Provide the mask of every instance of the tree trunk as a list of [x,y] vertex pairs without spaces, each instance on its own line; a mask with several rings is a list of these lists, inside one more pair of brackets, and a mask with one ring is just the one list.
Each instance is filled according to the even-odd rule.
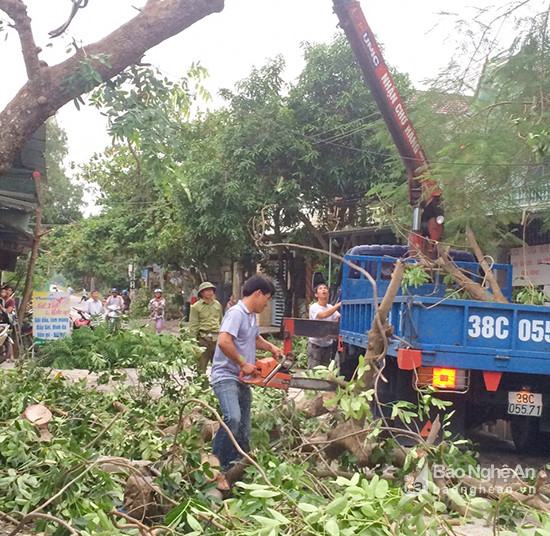
[[328,241],[324,237],[321,231],[314,226],[306,215],[299,211],[298,212],[298,216],[307,229],[317,241],[323,250],[328,251],[329,247]]
[[27,271],[23,295],[18,312],[18,329],[21,329],[27,305],[30,299],[33,287],[33,277],[41,236],[42,204],[42,185],[41,178],[39,177],[35,179],[36,190],[38,199],[38,205],[36,211],[35,225],[33,243]]
[[379,306],[374,318],[371,328],[368,333],[368,342],[365,357],[365,363],[371,366],[365,372],[356,385],[356,390],[363,390],[371,388],[377,372],[376,367],[376,363],[385,357],[387,349],[388,340],[392,333],[392,328],[388,325],[387,320],[388,315],[394,300],[401,285],[405,266],[399,259],[395,265],[391,280],[383,299]]
[[433,262],[436,266],[452,276],[457,284],[459,284],[469,295],[472,299],[480,301],[492,301],[487,295],[481,285],[471,279],[467,276],[453,263],[445,249],[439,247],[439,257]]

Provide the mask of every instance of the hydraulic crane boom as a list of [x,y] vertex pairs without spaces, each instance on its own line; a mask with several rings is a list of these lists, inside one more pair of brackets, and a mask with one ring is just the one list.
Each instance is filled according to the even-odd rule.
[[429,166],[424,152],[376,41],[357,0],[333,0],[334,8],[361,69],[367,86],[371,91],[402,159],[408,175],[409,193],[409,201],[414,210],[413,231],[409,238],[410,244],[424,251],[432,250],[426,239],[437,241],[441,237],[444,219],[441,203],[441,192],[436,182],[429,177]]

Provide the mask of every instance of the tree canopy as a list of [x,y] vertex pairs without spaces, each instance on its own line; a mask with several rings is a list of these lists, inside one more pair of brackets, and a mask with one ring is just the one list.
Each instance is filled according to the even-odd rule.
[[[50,67],[40,59],[41,47],[36,42],[26,4],[23,0],[0,0],[0,10],[9,20],[7,27],[12,28],[18,33],[28,79],[11,101],[0,113],[0,174],[11,167],[15,153],[46,119],[56,113],[62,106],[115,76],[131,65],[138,63],[147,50],[182,31],[197,21],[212,13],[222,11],[224,4],[223,0],[148,0],[135,17],[96,43],[83,46],[74,45],[74,52],[67,60]],[[5,26],[1,24],[0,29],[7,31]]]
[[[205,71],[195,65],[185,80],[175,83],[144,67],[131,68],[105,84],[94,94],[93,101],[109,118],[111,132],[117,143],[83,169],[81,177],[98,187],[101,214],[62,233],[65,238],[55,245],[72,273],[105,272],[107,266],[97,266],[99,256],[76,260],[78,245],[84,236],[94,252],[106,247],[106,258],[117,261],[115,270],[124,271],[128,262],[207,267],[221,259],[262,258],[251,235],[251,222],[261,220],[265,234],[277,242],[288,239],[326,248],[325,232],[379,221],[379,202],[366,196],[369,191],[390,192],[391,214],[387,220],[405,235],[410,221],[403,168],[377,108],[363,82],[347,42],[342,36],[329,44],[304,46],[305,67],[297,80],[290,84],[283,82],[284,60],[280,56],[253,70],[245,80],[222,92],[226,106],[206,113],[197,112],[197,103],[207,96],[200,84]],[[405,74],[393,73],[443,190],[447,215],[447,239],[456,244],[467,224],[480,233],[482,245],[497,244],[508,231],[508,224],[518,217],[518,195],[540,196],[545,183],[543,162],[547,151],[546,109],[547,95],[547,20],[542,15],[531,19],[509,49],[487,60],[473,95],[468,93],[473,77],[458,74],[454,63],[436,80],[431,91],[414,92]],[[479,43],[472,36],[470,46]]]
[[[93,251],[117,243],[117,257],[127,262],[160,263],[169,266],[197,265],[204,268],[224,259],[261,258],[251,236],[251,221],[264,211],[267,233],[279,241],[290,238],[326,248],[325,231],[363,223],[368,216],[356,207],[371,186],[389,174],[382,155],[388,138],[375,134],[383,125],[343,37],[330,44],[305,47],[306,67],[296,84],[283,83],[284,60],[279,57],[258,68],[232,90],[224,90],[225,107],[206,113],[191,113],[194,103],[207,96],[200,83],[205,71],[194,66],[185,80],[174,83],[143,67],[130,69],[95,92],[93,100],[110,119],[110,130],[117,143],[102,155],[97,155],[83,170],[80,178],[98,187],[100,215],[77,225],[62,240],[66,252],[55,255],[70,271],[81,276],[83,270],[105,273],[92,258],[77,259],[77,246],[88,232],[106,232],[101,241],[87,240]],[[404,88],[409,81],[401,77]]]
[[[542,10],[529,17],[521,17],[510,7],[501,11],[510,19],[516,13],[514,37],[506,48],[495,51],[496,32],[503,21],[499,16],[493,19],[493,27],[487,26],[479,30],[471,25],[460,27],[467,42],[458,52],[471,61],[460,64],[453,59],[446,70],[433,80],[430,90],[417,94],[412,107],[412,118],[430,160],[433,174],[442,188],[446,214],[445,240],[459,247],[464,244],[464,232],[467,226],[473,228],[486,251],[494,254],[499,246],[521,243],[510,233],[511,225],[521,223],[523,211],[545,213],[548,207],[548,106],[550,91],[547,73],[550,68],[548,10]],[[409,226],[410,216],[403,191],[385,188],[392,210],[392,221],[402,228]]]

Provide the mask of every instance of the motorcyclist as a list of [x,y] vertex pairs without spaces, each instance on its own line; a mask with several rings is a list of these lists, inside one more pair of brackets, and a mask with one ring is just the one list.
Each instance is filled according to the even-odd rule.
[[113,311],[121,312],[124,304],[123,299],[119,294],[117,289],[113,288],[111,291],[111,295],[107,298],[105,305],[106,309]]
[[123,291],[122,289],[123,309],[123,313],[128,314],[130,311],[131,300],[129,295],[128,290],[124,289]]
[[111,291],[111,295],[107,298],[105,305],[107,312],[107,316],[106,320],[112,331],[116,331],[118,329],[119,321],[119,314],[122,312],[124,304],[122,297],[119,294],[117,289],[113,288]]

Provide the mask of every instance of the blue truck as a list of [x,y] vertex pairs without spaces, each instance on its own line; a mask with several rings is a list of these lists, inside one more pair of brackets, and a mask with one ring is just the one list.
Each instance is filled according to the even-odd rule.
[[[500,419],[509,419],[516,448],[524,452],[540,450],[550,443],[550,308],[460,299],[450,296],[442,275],[435,274],[431,282],[398,293],[388,318],[396,336],[389,346],[384,371],[387,382],[379,382],[381,401],[416,400],[418,390],[430,385],[440,390],[438,396],[454,401],[453,427],[460,431],[484,422]],[[429,164],[374,36],[357,0],[333,0],[334,9],[345,32],[367,85],[393,138],[408,177],[409,201],[414,212],[408,246],[369,245],[352,248],[344,258],[366,270],[375,280],[379,298],[385,294],[397,258],[413,263],[417,252],[429,257],[435,256],[437,243],[442,237],[444,220],[441,190],[429,169]],[[339,339],[341,372],[349,378],[357,365],[359,356],[365,352],[375,307],[373,285],[359,271],[344,264],[341,291],[341,324],[326,321],[285,319],[285,352],[291,347],[292,336],[326,336]],[[451,257],[458,267],[473,280],[481,280],[484,274],[474,256],[466,252],[452,252]],[[492,265],[505,297],[510,300],[512,292],[512,268],[508,265]]]
[[[456,430],[462,431],[488,421],[502,419],[510,421],[514,442],[518,451],[531,452],[543,450],[550,440],[550,308],[512,303],[483,302],[449,296],[449,289],[443,280],[443,275],[436,274],[432,281],[415,288],[401,289],[393,303],[388,319],[396,336],[390,341],[384,373],[388,383],[380,382],[382,400],[416,400],[416,392],[427,385],[437,388],[443,397],[453,401],[456,413],[452,419]],[[375,303],[372,283],[360,272],[344,264],[341,292],[342,305],[339,331],[341,371],[348,377],[367,347],[367,334],[372,324]],[[385,294],[397,258],[405,258],[405,262],[417,262],[406,258],[409,248],[405,246],[386,246],[371,245],[352,248],[344,258],[367,271],[375,281],[379,300]],[[485,275],[473,255],[466,252],[450,252],[455,264],[475,281],[481,281]],[[510,300],[512,292],[512,266],[498,263],[491,268],[501,283],[504,296]]]
[[[453,401],[452,431],[462,434],[480,424],[500,419],[509,421],[516,449],[523,453],[547,452],[550,448],[550,307],[463,299],[444,280],[444,274],[435,273],[430,282],[414,288],[400,289],[387,316],[395,336],[390,339],[383,371],[386,382],[378,382],[378,398],[383,403],[401,400],[417,402],[419,392],[428,387],[436,388],[438,397]],[[294,336],[326,337],[338,339],[340,373],[349,381],[366,350],[375,312],[375,294],[372,283],[357,269],[343,263],[342,271],[340,323],[321,320],[285,319],[285,351],[291,351],[291,341]],[[381,301],[388,287],[397,259],[407,263],[419,262],[413,257],[409,257],[410,246],[392,245],[367,245],[353,247],[343,258],[369,273],[375,282],[377,299]],[[474,281],[482,282],[485,274],[473,255],[462,251],[451,251],[450,256],[458,268]],[[512,294],[512,265],[495,263],[491,268],[500,283],[503,294],[510,301]],[[421,435],[429,435],[431,420],[415,423]]]

